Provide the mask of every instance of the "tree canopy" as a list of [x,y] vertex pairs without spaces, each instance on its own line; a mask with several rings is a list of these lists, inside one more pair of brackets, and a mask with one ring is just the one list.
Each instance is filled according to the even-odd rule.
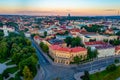
[[0,40],[0,58],[2,59],[7,58],[5,59],[10,58],[11,58],[12,62],[13,62],[17,65],[18,65],[20,70],[23,71],[24,67],[27,66],[30,70],[31,71],[33,76],[35,76],[36,72],[35,74],[36,70],[36,66],[38,59],[35,53],[36,53],[35,49],[31,46],[31,41],[23,36],[24,35],[14,33],[10,33],[10,35],[6,37],[2,37]]
[[45,45],[42,41],[39,45],[44,52],[47,53],[49,52],[49,48],[46,44]]
[[92,50],[89,46],[87,49],[87,57],[88,59],[92,59],[97,57],[98,53],[97,49]]
[[25,66],[23,70],[23,72],[24,80],[33,80],[33,78],[32,74],[27,66]]
[[66,37],[66,39],[64,40],[67,44],[67,46],[75,47],[78,46],[84,46],[82,43],[81,38],[77,37],[76,38]]

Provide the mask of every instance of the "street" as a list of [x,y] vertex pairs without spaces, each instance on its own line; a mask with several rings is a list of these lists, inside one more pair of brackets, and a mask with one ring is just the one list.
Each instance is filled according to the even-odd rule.
[[75,80],[74,78],[74,74],[80,72],[82,72],[86,70],[90,71],[102,68],[107,66],[113,63],[114,63],[114,59],[118,58],[120,61],[120,56],[116,56],[108,57],[100,59],[97,59],[91,62],[86,63],[77,65],[78,66],[68,67],[60,66],[52,65],[41,52],[41,51],[38,46],[38,44],[37,46],[33,40],[31,40],[32,42],[32,46],[36,49],[37,55],[39,59],[39,63],[42,69],[43,69],[43,73],[40,73],[43,75],[41,79],[41,77],[37,77],[40,78],[36,80],[42,80],[40,79],[45,80],[52,80],[58,77],[62,80]]

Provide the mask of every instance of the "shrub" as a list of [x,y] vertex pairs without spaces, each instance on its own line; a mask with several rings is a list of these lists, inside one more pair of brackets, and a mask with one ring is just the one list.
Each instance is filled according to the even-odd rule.
[[9,80],[15,80],[12,76]]
[[105,69],[110,72],[116,70],[116,68],[117,68],[115,64],[112,64],[110,65]]
[[3,80],[3,76],[4,75],[0,74],[0,80]]
[[119,63],[119,59],[115,59],[115,63]]

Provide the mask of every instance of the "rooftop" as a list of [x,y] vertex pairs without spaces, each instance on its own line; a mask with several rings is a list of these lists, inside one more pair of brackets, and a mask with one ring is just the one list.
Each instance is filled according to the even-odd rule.
[[51,39],[50,41],[49,39],[49,43],[54,44],[62,44],[63,42],[63,40],[55,39]]
[[115,50],[120,50],[120,45],[118,46],[117,47],[116,45]]
[[54,50],[64,51],[69,52],[77,52],[82,51],[86,51],[88,50],[82,47],[69,48],[67,47],[62,47],[58,45],[51,45],[50,48],[52,48]]
[[95,41],[93,42],[85,42],[85,45],[90,46],[92,46],[93,48],[93,46],[97,49],[103,49],[112,48],[113,46],[109,44],[102,41]]
[[108,44],[102,41],[94,41],[92,42],[85,42],[85,45],[99,45]]

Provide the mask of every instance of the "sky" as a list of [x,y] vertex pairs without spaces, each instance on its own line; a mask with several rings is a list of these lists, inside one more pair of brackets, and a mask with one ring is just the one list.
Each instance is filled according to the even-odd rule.
[[100,16],[109,15],[107,16],[112,15],[117,15],[119,13],[120,7],[120,0],[0,0],[0,14],[13,14],[30,15],[49,15],[49,16],[53,15],[57,15],[64,16],[69,14],[67,13],[69,13],[74,16]]

